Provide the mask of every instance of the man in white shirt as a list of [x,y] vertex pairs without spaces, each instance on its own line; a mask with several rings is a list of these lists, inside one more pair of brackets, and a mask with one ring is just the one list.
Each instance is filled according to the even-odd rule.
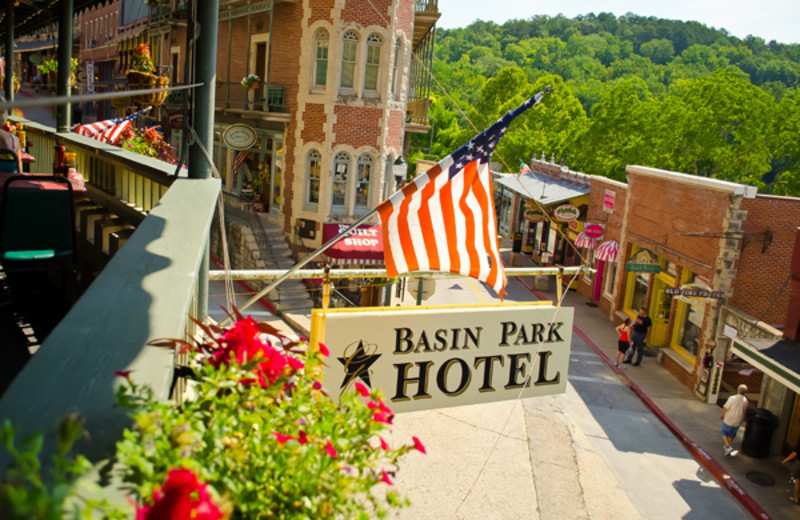
[[723,407],[721,414],[722,423],[721,432],[723,439],[725,456],[730,455],[733,451],[732,443],[741,425],[745,420],[749,402],[745,395],[748,389],[746,385],[740,384],[737,389],[737,394],[728,398]]

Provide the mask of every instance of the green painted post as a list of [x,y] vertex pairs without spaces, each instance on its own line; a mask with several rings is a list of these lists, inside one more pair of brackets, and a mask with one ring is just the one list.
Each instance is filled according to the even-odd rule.
[[[14,101],[13,82],[14,61],[13,57],[14,35],[14,0],[6,0],[5,4],[6,14],[6,23],[5,32],[6,36],[5,41],[5,77],[3,85],[6,101]],[[11,113],[10,108],[8,113]]]
[[[201,86],[196,88],[194,94],[193,116],[191,122],[197,135],[197,142],[193,142],[189,150],[189,162],[188,177],[193,178],[207,178],[211,176],[211,167],[201,147],[205,149],[213,160],[215,90],[215,81],[217,58],[217,42],[219,11],[219,0],[208,0],[197,6],[196,41],[196,51],[193,57],[194,67],[194,83],[205,83]],[[209,245],[207,241],[205,252],[198,275],[198,291],[197,295],[198,317],[201,321],[206,319],[208,307],[208,291]]]
[[[59,64],[57,75],[57,96],[69,96],[71,92],[70,84],[72,49],[72,34],[73,0],[62,0],[59,2],[60,8],[59,19],[58,42],[57,60]],[[57,106],[57,115],[56,119],[58,132],[69,132],[71,116],[71,107],[69,103],[65,103]]]

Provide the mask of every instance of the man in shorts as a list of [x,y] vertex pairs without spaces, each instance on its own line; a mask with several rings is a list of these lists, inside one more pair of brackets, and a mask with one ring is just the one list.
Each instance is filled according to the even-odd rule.
[[723,438],[724,448],[724,452],[726,456],[730,455],[733,451],[732,443],[735,438],[739,428],[745,420],[749,402],[745,395],[748,389],[746,385],[740,384],[737,389],[737,394],[728,398],[723,407],[721,414],[722,423],[721,432]]

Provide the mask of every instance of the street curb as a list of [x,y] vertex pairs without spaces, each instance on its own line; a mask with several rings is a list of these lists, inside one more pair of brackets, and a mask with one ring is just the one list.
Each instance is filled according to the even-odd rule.
[[[700,446],[683,433],[625,372],[614,365],[610,358],[585,334],[577,326],[573,326],[573,330],[600,356],[609,367],[617,373],[628,386],[692,455],[703,466],[715,477],[722,487],[726,488],[741,505],[755,518],[765,520],[771,520],[771,516],[743,489],[727,471]],[[534,290],[520,277],[514,277],[540,300],[546,300],[546,296]]]

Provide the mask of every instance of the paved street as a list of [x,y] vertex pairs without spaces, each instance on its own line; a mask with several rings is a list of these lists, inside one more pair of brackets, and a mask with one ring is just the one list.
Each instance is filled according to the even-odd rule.
[[[397,417],[394,439],[399,442],[415,434],[425,441],[429,455],[410,454],[401,466],[396,485],[410,496],[412,506],[400,512],[396,518],[640,518],[659,519],[682,518],[749,518],[748,514],[703,468],[580,336],[573,335],[567,393],[525,400],[403,414]],[[495,298],[477,282],[464,278],[438,279],[435,295],[425,302],[433,304],[495,302]],[[507,301],[536,301],[532,293],[517,280],[510,279]],[[413,304],[414,299],[407,295],[404,304]]]

